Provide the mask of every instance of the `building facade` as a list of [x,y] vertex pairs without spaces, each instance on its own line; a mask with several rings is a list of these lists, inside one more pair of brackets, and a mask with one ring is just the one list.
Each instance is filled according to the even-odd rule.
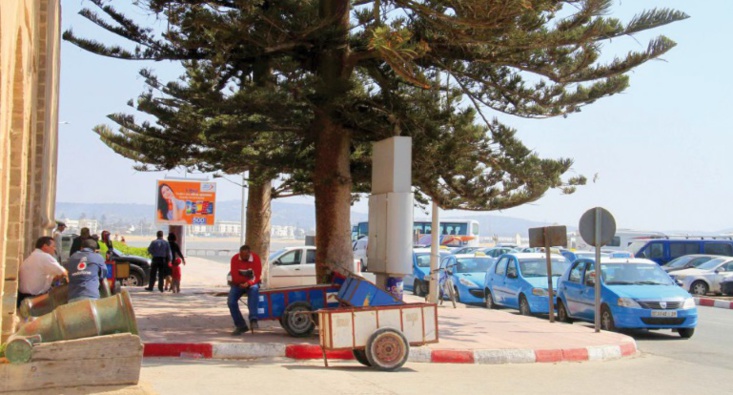
[[16,330],[16,307],[19,265],[32,250],[35,239],[43,235],[49,235],[55,224],[54,217],[56,182],[60,37],[60,0],[2,0],[0,4],[0,279],[0,295],[2,295],[0,337],[3,342]]

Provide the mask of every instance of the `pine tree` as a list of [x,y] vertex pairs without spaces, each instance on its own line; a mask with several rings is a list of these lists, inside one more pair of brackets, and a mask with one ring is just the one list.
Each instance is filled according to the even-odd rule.
[[[628,71],[669,51],[675,44],[664,36],[652,40],[644,52],[631,52],[606,63],[600,62],[602,43],[687,18],[684,13],[667,9],[644,11],[625,24],[609,15],[613,0],[448,0],[415,2],[408,0],[281,0],[148,0],[135,3],[167,21],[164,33],[140,26],[100,0],[92,0],[112,21],[86,9],[81,13],[98,25],[135,43],[133,51],[82,38],[67,30],[63,37],[81,47],[102,55],[125,59],[148,59],[199,62],[210,75],[211,95],[230,89],[259,94],[261,112],[245,105],[254,103],[247,96],[238,111],[252,126],[205,139],[214,146],[223,141],[244,158],[266,154],[249,152],[248,145],[259,142],[258,135],[275,133],[281,117],[293,122],[294,145],[301,145],[298,154],[309,159],[291,178],[309,182],[316,199],[318,277],[322,282],[332,266],[348,266],[351,253],[349,237],[349,204],[352,191],[366,190],[370,142],[397,135],[411,135],[422,158],[414,163],[419,200],[437,199],[442,207],[480,210],[503,208],[538,199],[550,188],[572,188],[584,179],[560,180],[572,161],[540,159],[514,137],[514,131],[487,116],[489,111],[530,118],[565,116],[597,100],[623,91],[628,85]],[[445,166],[446,154],[463,148],[469,153]],[[285,97],[295,107],[282,110],[277,101]],[[266,88],[255,82],[257,73],[270,81]],[[169,128],[149,142],[169,139]],[[437,82],[440,75],[450,78],[447,86]],[[122,136],[134,129],[128,122],[121,131]],[[445,106],[436,105],[437,97],[447,97]],[[241,140],[242,144],[232,148],[229,143]],[[171,113],[163,115],[186,122]],[[484,125],[472,125],[475,117]]]

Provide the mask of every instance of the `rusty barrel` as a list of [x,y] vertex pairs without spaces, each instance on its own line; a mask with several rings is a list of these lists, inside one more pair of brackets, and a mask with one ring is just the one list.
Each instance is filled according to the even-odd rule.
[[32,354],[33,344],[41,342],[45,343],[64,340],[69,340],[120,333],[127,333],[138,334],[134,313],[128,291],[124,290],[115,296],[96,300],[87,299],[59,306],[55,310],[21,326],[19,330],[12,336],[8,340],[5,352],[6,358],[12,363],[24,363],[30,361]]

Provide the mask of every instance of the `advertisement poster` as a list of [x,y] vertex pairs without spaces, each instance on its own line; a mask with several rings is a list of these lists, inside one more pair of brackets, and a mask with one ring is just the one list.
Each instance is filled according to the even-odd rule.
[[158,180],[156,191],[156,223],[174,225],[214,225],[215,217],[216,183],[207,181],[169,180]]

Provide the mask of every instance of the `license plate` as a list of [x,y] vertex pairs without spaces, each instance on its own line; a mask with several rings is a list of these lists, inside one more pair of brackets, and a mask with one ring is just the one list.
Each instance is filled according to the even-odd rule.
[[677,317],[677,311],[676,311],[654,310],[652,311],[651,312],[651,316],[654,317]]

